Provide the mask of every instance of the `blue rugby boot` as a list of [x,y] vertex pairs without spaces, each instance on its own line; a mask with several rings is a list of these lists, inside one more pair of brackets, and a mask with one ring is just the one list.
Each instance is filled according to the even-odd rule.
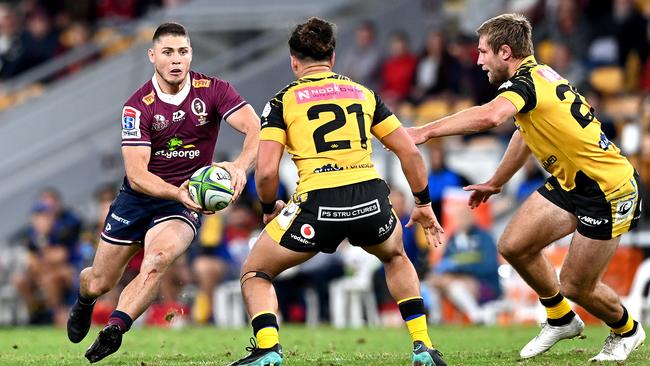
[[246,351],[250,352],[250,354],[228,365],[229,366],[280,366],[283,361],[282,349],[279,343],[272,347],[264,349],[258,348],[254,338],[250,338],[251,346],[246,347]]
[[415,341],[412,356],[412,366],[448,366],[443,359],[443,355],[438,350],[434,348],[430,348],[420,341]]

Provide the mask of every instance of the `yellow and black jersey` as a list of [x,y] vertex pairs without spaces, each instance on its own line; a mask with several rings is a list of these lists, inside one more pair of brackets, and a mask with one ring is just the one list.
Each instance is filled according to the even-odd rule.
[[579,172],[597,183],[605,194],[611,193],[624,184],[633,176],[634,169],[625,157],[621,155],[619,148],[609,141],[602,131],[600,122],[595,118],[593,109],[570,83],[548,66],[536,62],[534,56],[529,56],[523,60],[513,77],[499,87],[499,96],[506,98],[514,104],[518,111],[515,117],[515,124],[532,152],[548,172],[558,179],[561,186],[566,190],[573,190],[584,179],[575,179]]
[[277,141],[286,147],[298,169],[299,180],[296,192],[299,194],[317,189],[343,186],[373,179],[380,178],[371,161],[371,134],[381,139],[400,127],[400,122],[387,108],[375,93],[363,86],[352,81],[348,78],[331,72],[325,72],[307,76],[292,83],[279,92],[265,107],[261,116],[261,140]]

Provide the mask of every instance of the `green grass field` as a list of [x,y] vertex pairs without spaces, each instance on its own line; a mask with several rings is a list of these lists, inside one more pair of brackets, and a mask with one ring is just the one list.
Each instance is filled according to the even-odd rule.
[[[519,348],[538,332],[536,327],[490,328],[468,327],[433,327],[429,330],[435,343],[444,354],[449,365],[463,366],[478,365],[543,365],[547,366],[564,365],[588,365],[588,359],[600,350],[608,330],[604,327],[590,327],[585,330],[586,339],[562,341],[546,354],[532,360],[518,361]],[[326,327],[312,328],[286,326],[281,328],[281,338],[285,355],[284,365],[334,366],[339,365],[409,365],[410,355],[410,339],[405,329],[393,328],[371,328],[356,330],[339,330]],[[102,361],[97,365],[126,365],[143,366],[166,365],[225,365],[245,354],[244,347],[249,344],[250,329],[226,330],[211,327],[191,327],[183,329],[135,329],[126,334],[120,350]],[[79,344],[71,344],[67,339],[64,329],[46,328],[0,328],[0,365],[89,365],[83,354],[94,339],[99,329],[93,329],[86,339]],[[650,365],[650,345],[645,345],[631,355],[626,365]]]

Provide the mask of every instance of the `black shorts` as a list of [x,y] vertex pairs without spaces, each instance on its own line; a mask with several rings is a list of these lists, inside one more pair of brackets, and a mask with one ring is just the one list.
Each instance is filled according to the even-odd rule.
[[178,201],[158,199],[138,192],[129,187],[128,183],[124,183],[118,195],[111,205],[105,221],[105,225],[101,234],[101,239],[112,244],[122,245],[143,244],[146,233],[152,227],[162,222],[174,219],[186,222],[196,234],[200,225],[200,215],[188,209]]
[[346,237],[354,246],[369,246],[381,243],[389,238],[399,221],[393,211],[388,197],[390,190],[383,180],[376,179],[368,181],[332,188],[314,190],[300,195],[295,195],[279,215],[264,228],[271,238],[290,250],[301,252],[318,252],[333,253]]
[[641,209],[643,193],[639,188],[639,177],[636,172],[618,189],[606,195],[600,188],[597,182],[587,177],[582,172],[578,172],[576,179],[576,188],[568,191],[561,187],[557,179],[552,176],[537,190],[540,194],[557,206],[577,216],[577,231],[584,236],[592,239],[603,240],[609,240],[631,230],[636,226],[641,215]]

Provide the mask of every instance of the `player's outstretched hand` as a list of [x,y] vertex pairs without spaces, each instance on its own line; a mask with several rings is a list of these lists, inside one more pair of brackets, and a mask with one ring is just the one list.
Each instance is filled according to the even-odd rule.
[[415,145],[419,145],[424,143],[428,140],[422,128],[418,127],[410,127],[405,129],[415,144]]
[[264,214],[263,217],[263,222],[265,225],[272,221],[277,215],[279,215],[282,210],[287,205],[281,200],[276,200],[273,212],[270,214]]
[[246,169],[233,162],[224,161],[224,162],[213,163],[212,166],[218,166],[226,170],[230,174],[231,178],[231,186],[234,191],[232,201],[235,202],[240,195],[247,181],[246,174]]
[[463,187],[463,190],[467,191],[471,191],[471,193],[468,201],[468,205],[473,209],[479,206],[483,203],[487,202],[490,196],[501,192],[502,187],[493,184],[488,181],[480,184],[470,185]]
[[418,205],[413,210],[409,221],[406,225],[407,228],[412,226],[416,222],[421,225],[424,230],[425,235],[428,245],[432,245],[437,248],[442,243],[440,236],[444,231],[438,222],[430,204]]
[[189,180],[187,180],[179,187],[178,194],[178,198],[177,200],[190,210],[204,214],[213,214],[214,211],[205,210],[192,199],[189,193]]

